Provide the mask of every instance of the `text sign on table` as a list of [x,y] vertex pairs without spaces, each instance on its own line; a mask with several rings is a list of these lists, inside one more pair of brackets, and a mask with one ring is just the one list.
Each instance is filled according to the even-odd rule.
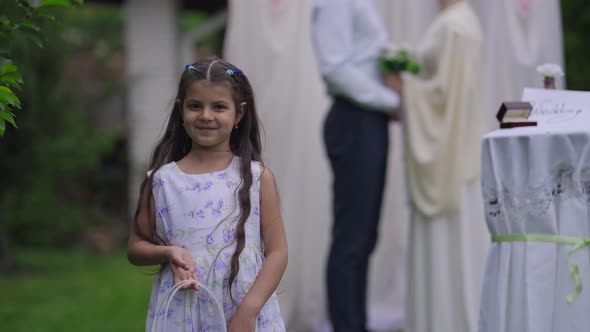
[[538,126],[563,125],[566,124],[585,125],[590,126],[590,92],[581,91],[563,90],[545,89],[525,88],[523,92],[522,101],[527,101],[531,103],[533,108],[528,120],[537,121]]

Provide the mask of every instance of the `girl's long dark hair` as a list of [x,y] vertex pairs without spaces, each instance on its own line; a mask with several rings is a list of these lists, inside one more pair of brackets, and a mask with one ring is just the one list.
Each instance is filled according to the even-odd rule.
[[[231,64],[222,60],[213,58],[207,58],[197,62],[186,68],[181,77],[175,103],[169,118],[164,135],[158,142],[151,156],[149,164],[150,173],[143,181],[140,188],[140,195],[135,214],[133,225],[133,231],[141,238],[156,244],[169,245],[168,241],[157,234],[154,211],[152,186],[154,174],[164,165],[181,159],[191,151],[192,141],[183,127],[182,110],[187,89],[195,82],[201,80],[206,80],[213,83],[229,84],[233,91],[236,113],[240,108],[241,103],[246,102],[246,108],[237,128],[232,131],[230,139],[230,149],[233,154],[239,157],[241,182],[236,191],[240,209],[236,229],[236,247],[231,260],[231,266],[228,283],[229,294],[232,299],[232,285],[239,271],[239,257],[245,246],[245,224],[251,211],[250,190],[253,183],[253,177],[251,169],[251,161],[257,161],[262,163],[259,121],[255,106],[253,90],[249,81],[243,72]],[[150,226],[157,239],[148,238],[140,228],[138,218],[141,209],[147,209]],[[232,74],[228,74],[228,70],[232,70]]]

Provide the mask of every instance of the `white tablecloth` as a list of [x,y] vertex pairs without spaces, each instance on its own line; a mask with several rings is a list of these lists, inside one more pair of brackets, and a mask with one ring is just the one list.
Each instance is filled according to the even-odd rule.
[[[590,123],[556,127],[532,127],[498,130],[485,136],[482,143],[482,184],[487,225],[491,235],[544,234],[590,239]],[[487,262],[483,286],[479,328],[479,332],[501,332],[590,331],[590,247],[584,247],[570,255],[572,264],[568,264],[568,253],[573,246],[566,244],[535,242],[494,242],[491,247]],[[578,265],[583,290],[571,304],[565,299],[576,286],[569,269],[574,264]]]

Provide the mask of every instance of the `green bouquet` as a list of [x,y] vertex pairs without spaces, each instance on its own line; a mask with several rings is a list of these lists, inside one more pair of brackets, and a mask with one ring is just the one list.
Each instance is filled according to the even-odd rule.
[[390,73],[399,73],[404,71],[417,75],[421,72],[421,68],[418,63],[413,60],[410,56],[408,51],[404,50],[395,51],[389,50],[384,50],[378,59],[380,71],[385,74]]

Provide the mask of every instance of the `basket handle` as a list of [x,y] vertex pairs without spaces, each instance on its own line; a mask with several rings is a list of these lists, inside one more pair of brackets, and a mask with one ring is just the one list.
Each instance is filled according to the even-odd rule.
[[[156,331],[157,322],[162,303],[156,309],[151,329],[152,332],[165,332],[166,328],[167,315],[170,304],[174,296],[182,287],[191,283],[195,281],[195,280],[190,279],[179,282],[172,289],[168,296],[166,303],[165,311],[163,313],[163,327],[160,331]],[[216,306],[219,311],[220,315],[223,319],[222,329],[221,332],[227,332],[227,330],[223,308],[219,302],[210,289],[205,286],[197,281],[197,283],[202,291],[204,291],[212,299]]]

